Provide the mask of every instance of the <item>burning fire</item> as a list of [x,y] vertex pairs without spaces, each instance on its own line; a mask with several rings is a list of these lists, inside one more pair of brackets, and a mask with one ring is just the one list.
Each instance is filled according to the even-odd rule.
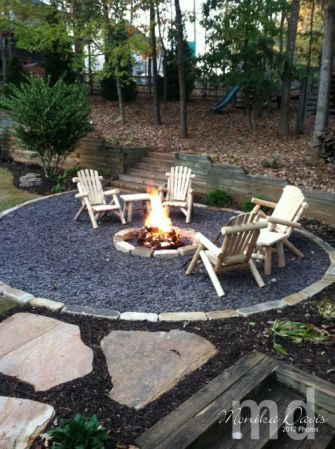
[[148,187],[147,190],[151,197],[151,206],[150,211],[148,215],[145,220],[145,227],[150,230],[155,237],[164,236],[168,235],[173,229],[171,220],[169,216],[169,212],[168,208],[163,206],[160,195],[158,190],[153,187]]
[[152,187],[148,187],[147,191],[151,197],[151,205],[149,213],[145,220],[144,227],[137,232],[137,240],[140,245],[148,248],[157,249],[174,249],[185,245],[184,240],[180,238],[180,233],[179,229],[172,226],[172,222],[169,216],[169,212],[168,208],[164,207],[158,190]]

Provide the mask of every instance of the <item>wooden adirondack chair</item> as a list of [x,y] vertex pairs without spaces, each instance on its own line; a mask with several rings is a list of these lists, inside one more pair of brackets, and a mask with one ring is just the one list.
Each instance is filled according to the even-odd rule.
[[191,274],[200,258],[204,265],[219,297],[225,294],[217,275],[218,272],[238,269],[249,268],[255,280],[259,287],[263,287],[265,285],[260,274],[251,257],[261,230],[267,226],[267,222],[255,222],[257,214],[242,214],[229,220],[229,225],[222,228],[221,233],[224,237],[221,247],[217,246],[208,239],[201,233],[196,233],[196,239],[198,243],[198,247],[187,269],[186,274]]
[[[264,271],[266,275],[270,275],[272,268],[272,253],[276,251],[278,259],[278,267],[285,267],[285,260],[284,245],[294,254],[299,258],[303,258],[304,254],[293,245],[288,239],[294,229],[302,227],[298,222],[308,205],[302,192],[297,186],[285,186],[278,203],[271,202],[256,198],[251,200],[255,205],[252,213],[258,213],[262,218],[268,222],[268,228],[261,231],[257,242],[257,246],[262,249],[264,261]],[[271,216],[267,216],[261,209],[262,205],[273,210]]]
[[[86,169],[79,171],[73,181],[77,184],[78,192],[80,192],[74,196],[81,200],[82,204],[74,219],[78,220],[83,212],[87,210],[94,230],[98,227],[97,220],[107,213],[112,212],[116,214],[121,220],[122,224],[126,223],[119,201],[118,196],[119,190],[115,189],[104,191],[103,190],[101,182],[103,179],[96,170]],[[106,197],[112,197],[110,202],[107,205]]]
[[168,177],[167,188],[160,188],[161,192],[165,191],[165,199],[163,194],[162,197],[163,206],[175,207],[179,207],[186,217],[186,223],[190,223],[193,205],[193,191],[191,187],[191,183],[195,175],[191,173],[191,169],[184,166],[176,166],[171,168],[170,172],[165,174]]

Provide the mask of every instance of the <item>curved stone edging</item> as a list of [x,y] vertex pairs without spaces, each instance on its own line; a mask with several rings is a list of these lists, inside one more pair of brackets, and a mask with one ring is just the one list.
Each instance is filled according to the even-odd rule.
[[[299,232],[319,245],[328,255],[330,260],[330,264],[328,269],[322,278],[306,287],[298,292],[277,300],[262,303],[235,310],[233,309],[228,309],[206,312],[199,311],[183,312],[164,312],[159,314],[147,312],[131,312],[133,311],[122,312],[88,306],[66,306],[64,303],[44,298],[37,297],[27,292],[12,287],[0,281],[0,295],[19,304],[29,304],[35,307],[44,307],[53,311],[61,311],[65,313],[76,314],[95,317],[113,319],[118,319],[130,321],[169,322],[192,321],[201,321],[221,319],[236,317],[243,317],[275,309],[279,309],[297,304],[302,301],[311,298],[335,282],[335,249],[329,244],[308,231],[299,229],[295,232]],[[20,208],[42,200],[66,194],[71,192],[69,191],[32,199],[0,213],[0,220],[10,213]],[[197,202],[195,206],[207,208],[212,208]],[[240,212],[232,209],[221,208],[221,210]]]

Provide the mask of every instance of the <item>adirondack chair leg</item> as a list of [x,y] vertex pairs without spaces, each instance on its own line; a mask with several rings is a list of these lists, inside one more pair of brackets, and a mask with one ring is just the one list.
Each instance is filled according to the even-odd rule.
[[250,269],[253,276],[256,282],[259,287],[264,287],[265,285],[265,284],[254,262],[250,259],[249,264]]
[[201,250],[200,252],[200,256],[202,260],[210,278],[215,289],[219,297],[221,297],[225,295],[219,280],[217,276],[211,263],[207,257],[205,251]]
[[272,250],[270,246],[265,246],[264,249],[264,271],[265,275],[271,275],[272,267]]
[[97,225],[96,217],[91,207],[87,207],[87,209],[89,216],[90,217],[93,228],[96,229],[98,228],[98,223]]
[[187,207],[186,222],[188,225],[191,221],[191,218],[193,205],[193,201],[191,196],[190,196],[187,201]]
[[203,247],[202,245],[198,245],[198,247],[187,269],[186,274],[186,275],[190,275],[193,271],[200,257],[200,253],[203,249]]
[[76,214],[74,218],[74,220],[77,220],[75,221],[79,220],[79,219],[81,215],[84,211],[86,206],[84,205],[86,204],[82,204],[82,205],[79,210]]
[[[114,204],[119,207],[119,214],[121,221],[122,224],[126,224],[126,222],[121,206],[118,198],[117,195],[113,195]],[[129,212],[128,213],[129,215]]]
[[285,259],[284,246],[283,241],[279,242],[278,242],[276,246],[277,246],[277,253],[278,261],[278,265],[280,268],[285,267],[286,263],[285,264]]
[[289,241],[286,238],[283,243],[289,250],[299,258],[304,258],[304,254]]

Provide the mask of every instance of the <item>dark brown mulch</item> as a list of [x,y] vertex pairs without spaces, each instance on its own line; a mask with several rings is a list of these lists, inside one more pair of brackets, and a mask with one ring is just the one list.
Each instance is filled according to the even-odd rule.
[[[13,177],[13,183],[16,188],[32,193],[39,195],[49,195],[53,193],[58,193],[52,190],[60,181],[56,178],[48,178],[44,177],[42,168],[36,164],[31,164],[19,162],[10,160],[6,161],[0,161],[0,167],[8,169],[12,173]],[[39,186],[28,188],[24,188],[20,187],[19,182],[20,177],[28,173],[34,173],[40,175],[42,182],[41,186]],[[71,180],[63,182],[62,185],[64,191],[73,190],[75,187]],[[61,171],[60,174],[64,172]]]
[[[57,417],[72,417],[76,412],[88,416],[97,414],[102,424],[111,432],[112,440],[108,448],[113,448],[115,442],[133,443],[140,434],[170,412],[249,351],[255,350],[266,353],[275,358],[282,358],[272,348],[272,338],[266,334],[271,322],[278,318],[287,318],[294,321],[311,322],[318,326],[327,326],[328,332],[335,332],[335,322],[322,319],[309,303],[304,303],[281,311],[273,311],[246,318],[234,318],[221,321],[190,323],[184,328],[189,332],[198,334],[206,338],[214,344],[219,353],[200,369],[188,376],[169,392],[139,412],[120,405],[110,399],[107,394],[112,385],[100,346],[101,339],[111,331],[118,330],[168,331],[175,328],[181,328],[181,324],[163,324],[126,322],[70,315],[38,310],[27,307],[23,310],[48,316],[79,325],[83,342],[94,350],[94,369],[90,374],[80,379],[53,388],[46,392],[35,392],[31,386],[11,377],[0,375],[0,395],[7,395],[33,399],[53,405],[57,412]],[[297,345],[281,339],[277,339],[287,350],[288,356],[283,358],[286,362],[329,381],[335,384],[335,345],[307,343]],[[335,286],[331,286],[318,297],[335,299]],[[7,316],[15,312],[11,311]]]

